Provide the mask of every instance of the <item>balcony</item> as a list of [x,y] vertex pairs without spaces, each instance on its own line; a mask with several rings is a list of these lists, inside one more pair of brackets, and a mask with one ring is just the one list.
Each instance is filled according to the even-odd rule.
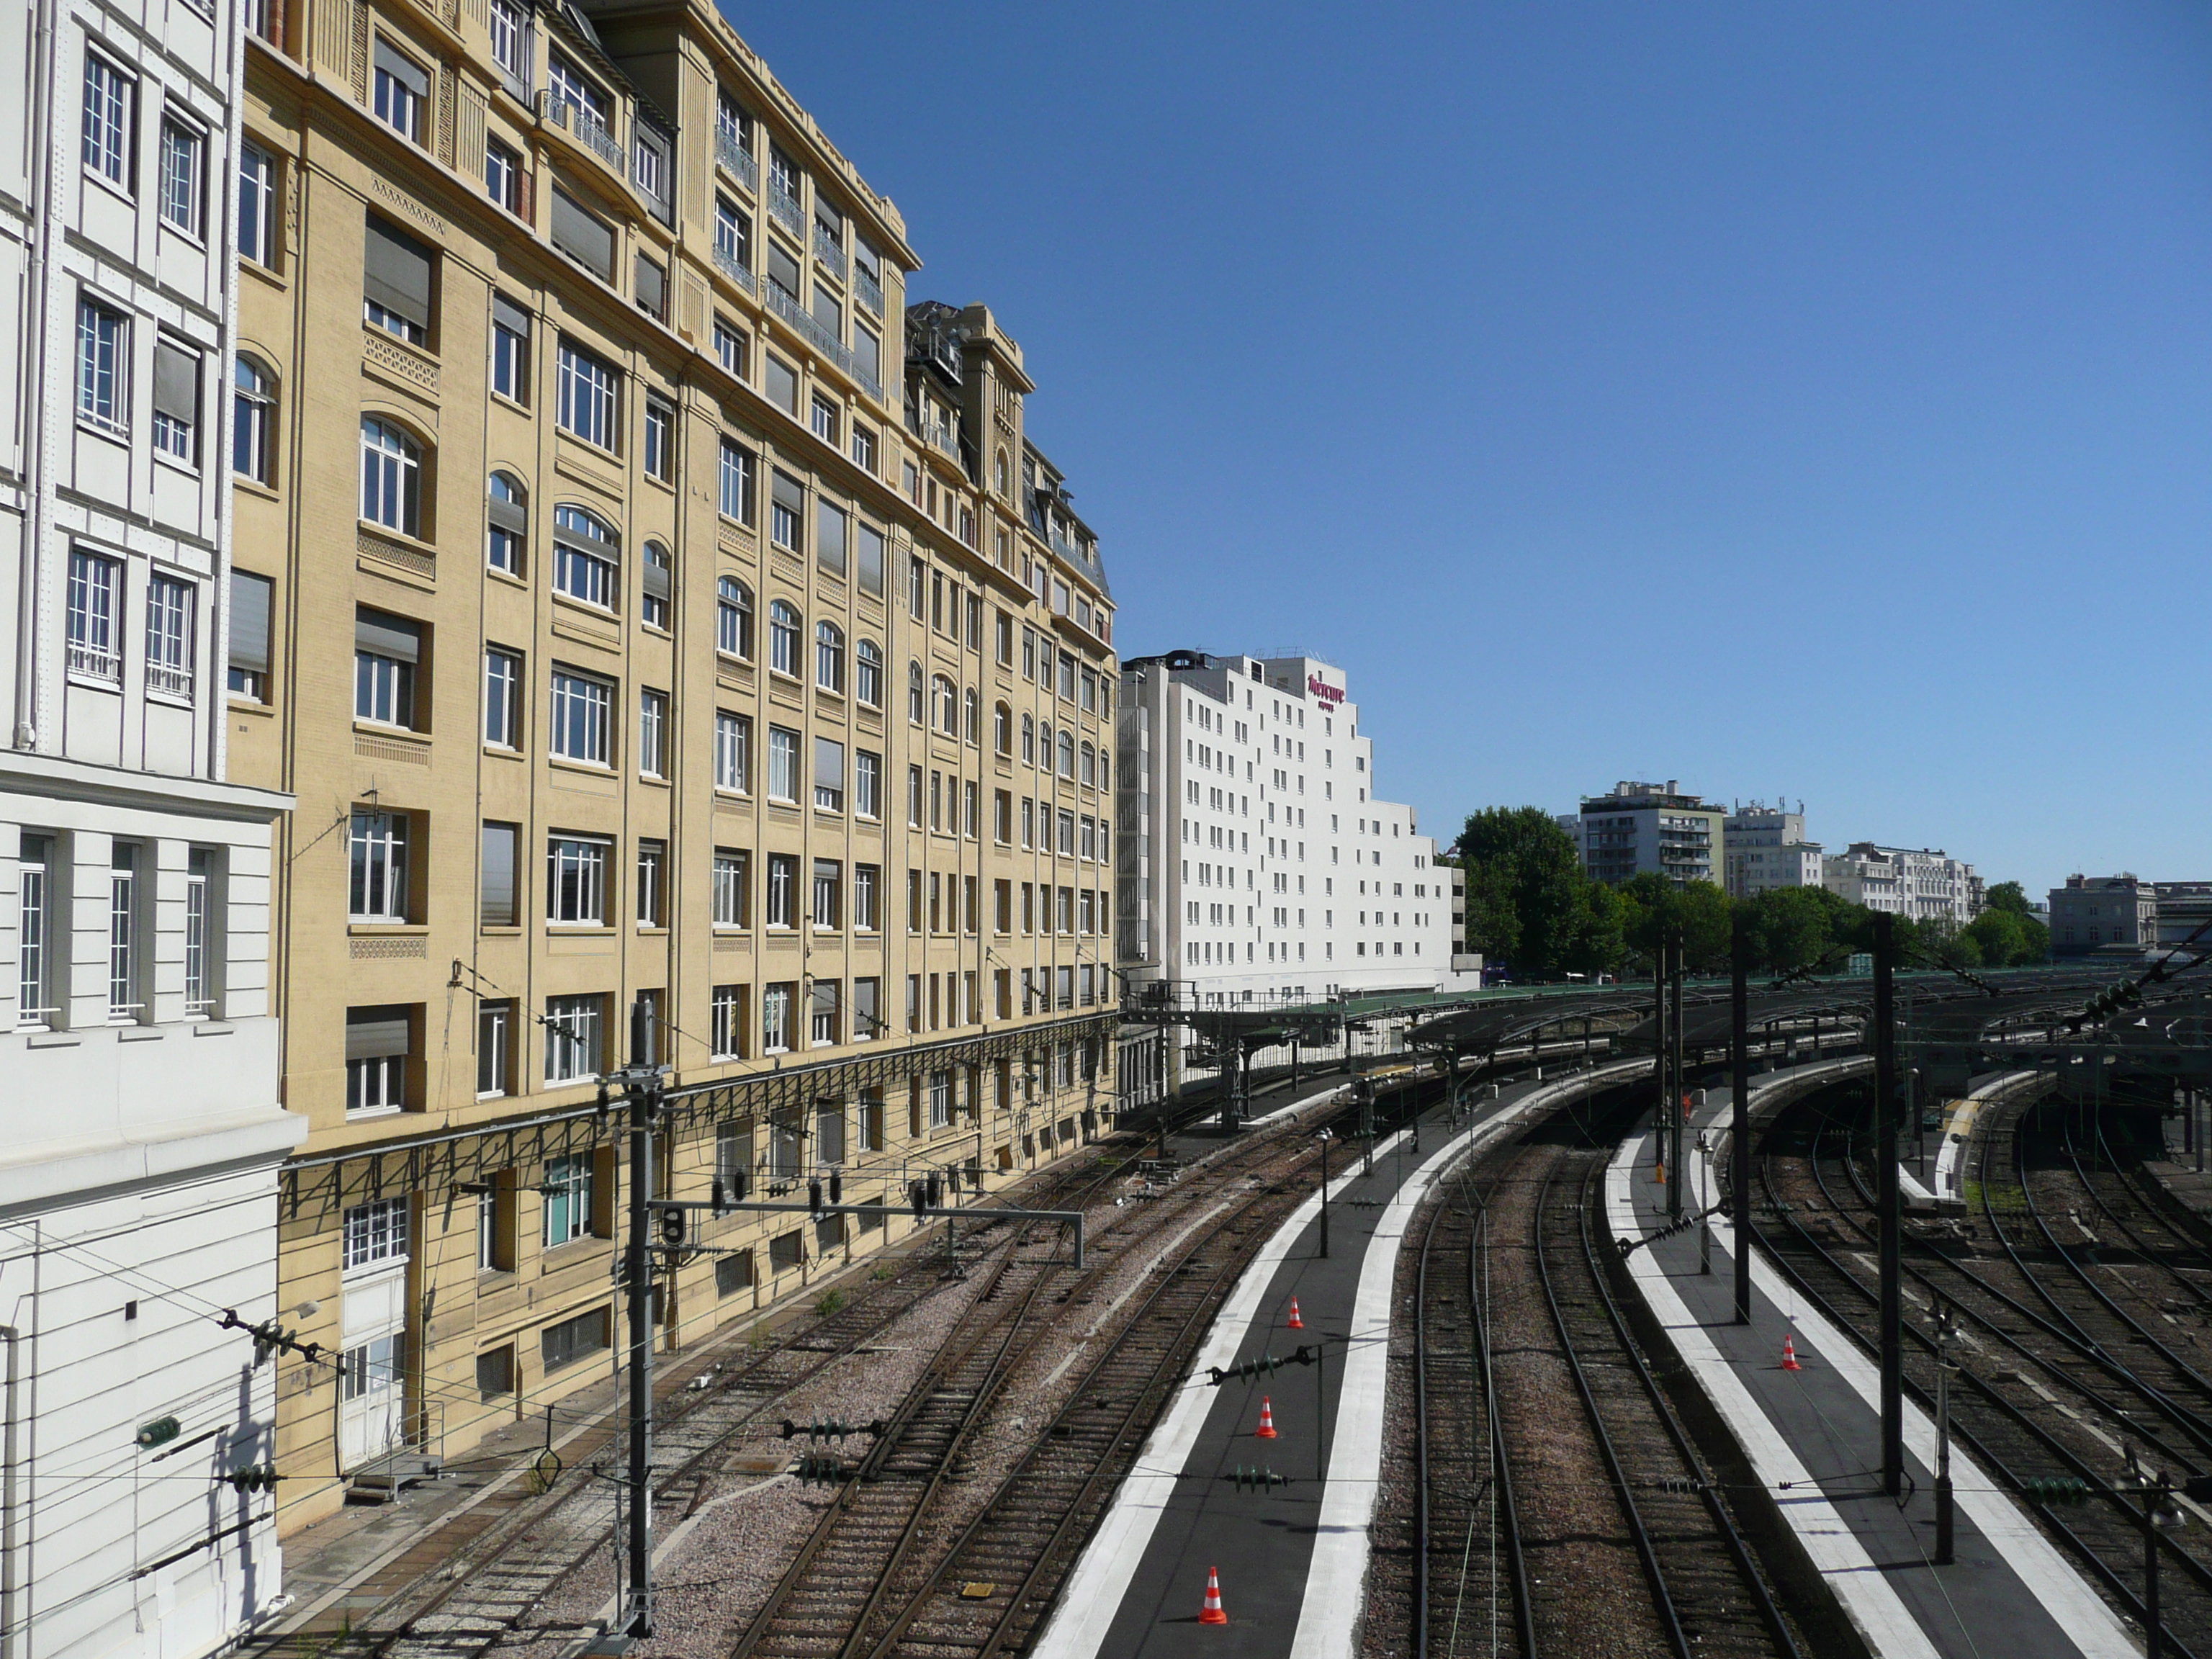
[[538,92],[537,98],[538,113],[544,123],[569,133],[579,143],[593,152],[627,184],[629,172],[623,149],[605,126],[577,105],[548,89]]
[[852,375],[865,393],[879,405],[885,404],[884,390],[880,382],[855,366]]
[[747,191],[758,195],[759,173],[757,161],[742,145],[734,136],[726,132],[717,132],[716,160],[719,165],[735,178]]
[[881,287],[877,279],[856,262],[854,268],[854,286],[858,298],[864,306],[879,319],[884,315],[884,299]]
[[763,289],[770,309],[813,349],[843,374],[851,375],[853,369],[850,350],[828,329],[816,320],[796,298],[771,281]]
[[957,462],[960,453],[956,428],[951,422],[925,422],[911,410],[906,413],[905,424],[909,431]]
[[813,231],[812,247],[817,264],[830,272],[842,281],[845,278],[847,270],[845,252],[818,223]]
[[805,234],[805,221],[798,200],[771,179],[767,190],[767,200],[771,216],[795,238],[804,240]]
[[748,294],[757,297],[758,287],[752,273],[738,259],[733,252],[718,244],[714,249],[712,257],[714,268]]

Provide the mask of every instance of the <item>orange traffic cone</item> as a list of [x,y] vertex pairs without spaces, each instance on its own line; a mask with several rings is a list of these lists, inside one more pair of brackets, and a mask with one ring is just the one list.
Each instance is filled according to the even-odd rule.
[[1267,1438],[1278,1437],[1278,1431],[1273,1425],[1272,1418],[1271,1401],[1268,1396],[1263,1395],[1262,1409],[1260,1424],[1255,1432],[1255,1437]]
[[1781,1369],[1792,1371],[1802,1370],[1802,1367],[1795,1354],[1793,1334],[1786,1334],[1784,1346]]
[[1663,1161],[1655,1163],[1654,1184],[1665,1184],[1667,1178]]
[[1294,1295],[1291,1302],[1290,1315],[1286,1328],[1296,1329],[1304,1329],[1304,1328],[1300,1314],[1297,1300]]
[[1199,1622],[1203,1625],[1224,1625],[1229,1622],[1222,1605],[1218,1578],[1218,1568],[1210,1566],[1208,1581]]

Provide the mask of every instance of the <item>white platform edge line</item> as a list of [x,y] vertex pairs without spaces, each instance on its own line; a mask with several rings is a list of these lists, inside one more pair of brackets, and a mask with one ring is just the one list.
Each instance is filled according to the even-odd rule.
[[[1735,1437],[1760,1480],[1771,1490],[1820,1492],[1788,1441],[1759,1406],[1692,1316],[1648,1249],[1628,1257],[1632,1277],[1662,1327]],[[1875,1569],[1870,1557],[1830,1502],[1816,1494],[1778,1506],[1869,1650],[1882,1659],[1942,1659],[1921,1627]],[[1649,1135],[1625,1139],[1606,1176],[1607,1212],[1616,1237],[1637,1237],[1642,1233],[1632,1206],[1632,1171]]]

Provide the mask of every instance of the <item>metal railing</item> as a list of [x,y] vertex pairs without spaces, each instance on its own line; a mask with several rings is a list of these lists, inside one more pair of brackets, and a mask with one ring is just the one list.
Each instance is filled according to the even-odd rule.
[[714,267],[749,294],[757,295],[758,286],[753,275],[732,253],[718,245],[712,252]]
[[765,285],[765,293],[770,309],[801,335],[807,343],[845,374],[853,372],[849,349],[826,327],[811,316],[802,303],[773,282]]
[[187,699],[193,696],[193,671],[188,667],[178,667],[149,661],[146,670],[146,688],[149,691]]
[[805,221],[798,200],[785,191],[771,179],[768,185],[766,195],[770,215],[794,237],[802,238],[805,235]]
[[880,382],[864,370],[855,367],[852,372],[853,377],[859,384],[864,392],[879,404],[885,403],[884,389]]
[[757,195],[759,185],[759,171],[757,161],[735,137],[726,132],[718,132],[716,155],[718,164],[737,179],[744,188]]
[[884,299],[882,289],[877,279],[856,261],[854,269],[854,285],[860,301],[879,319],[884,314]]
[[817,222],[813,231],[812,247],[817,264],[829,270],[842,281],[845,278],[847,268],[844,251]]
[[594,118],[585,108],[547,88],[537,94],[538,113],[544,122],[568,132],[599,156],[601,160],[628,183],[629,171],[626,155],[606,125]]
[[948,422],[925,422],[908,410],[905,422],[910,432],[957,460],[960,455],[956,429]]
[[106,681],[118,681],[120,678],[120,658],[113,651],[71,642],[67,650],[67,669],[70,673]]

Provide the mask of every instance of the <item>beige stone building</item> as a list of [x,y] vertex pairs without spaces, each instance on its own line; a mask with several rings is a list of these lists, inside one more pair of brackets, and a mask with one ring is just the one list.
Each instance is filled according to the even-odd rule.
[[[934,1171],[957,1203],[1074,1148],[1110,1097],[1111,608],[1094,539],[1026,433],[1024,354],[984,308],[908,304],[914,253],[902,222],[708,5],[268,0],[246,64],[235,429],[238,605],[230,644],[232,776],[297,794],[276,856],[274,994],[284,1019],[285,1101],[313,1129],[285,1174],[279,1296],[288,1326],[346,1362],[282,1361],[277,1454],[287,1529],[421,1452],[462,1455],[483,1432],[610,1375],[620,1333],[610,1272],[623,1194],[595,1076],[623,1061],[641,1005],[676,1094],[661,1191],[790,1193],[835,1169],[848,1201],[890,1198]],[[665,1279],[663,1341],[694,1344],[908,1231],[743,1213],[704,1224],[701,1254]]]

